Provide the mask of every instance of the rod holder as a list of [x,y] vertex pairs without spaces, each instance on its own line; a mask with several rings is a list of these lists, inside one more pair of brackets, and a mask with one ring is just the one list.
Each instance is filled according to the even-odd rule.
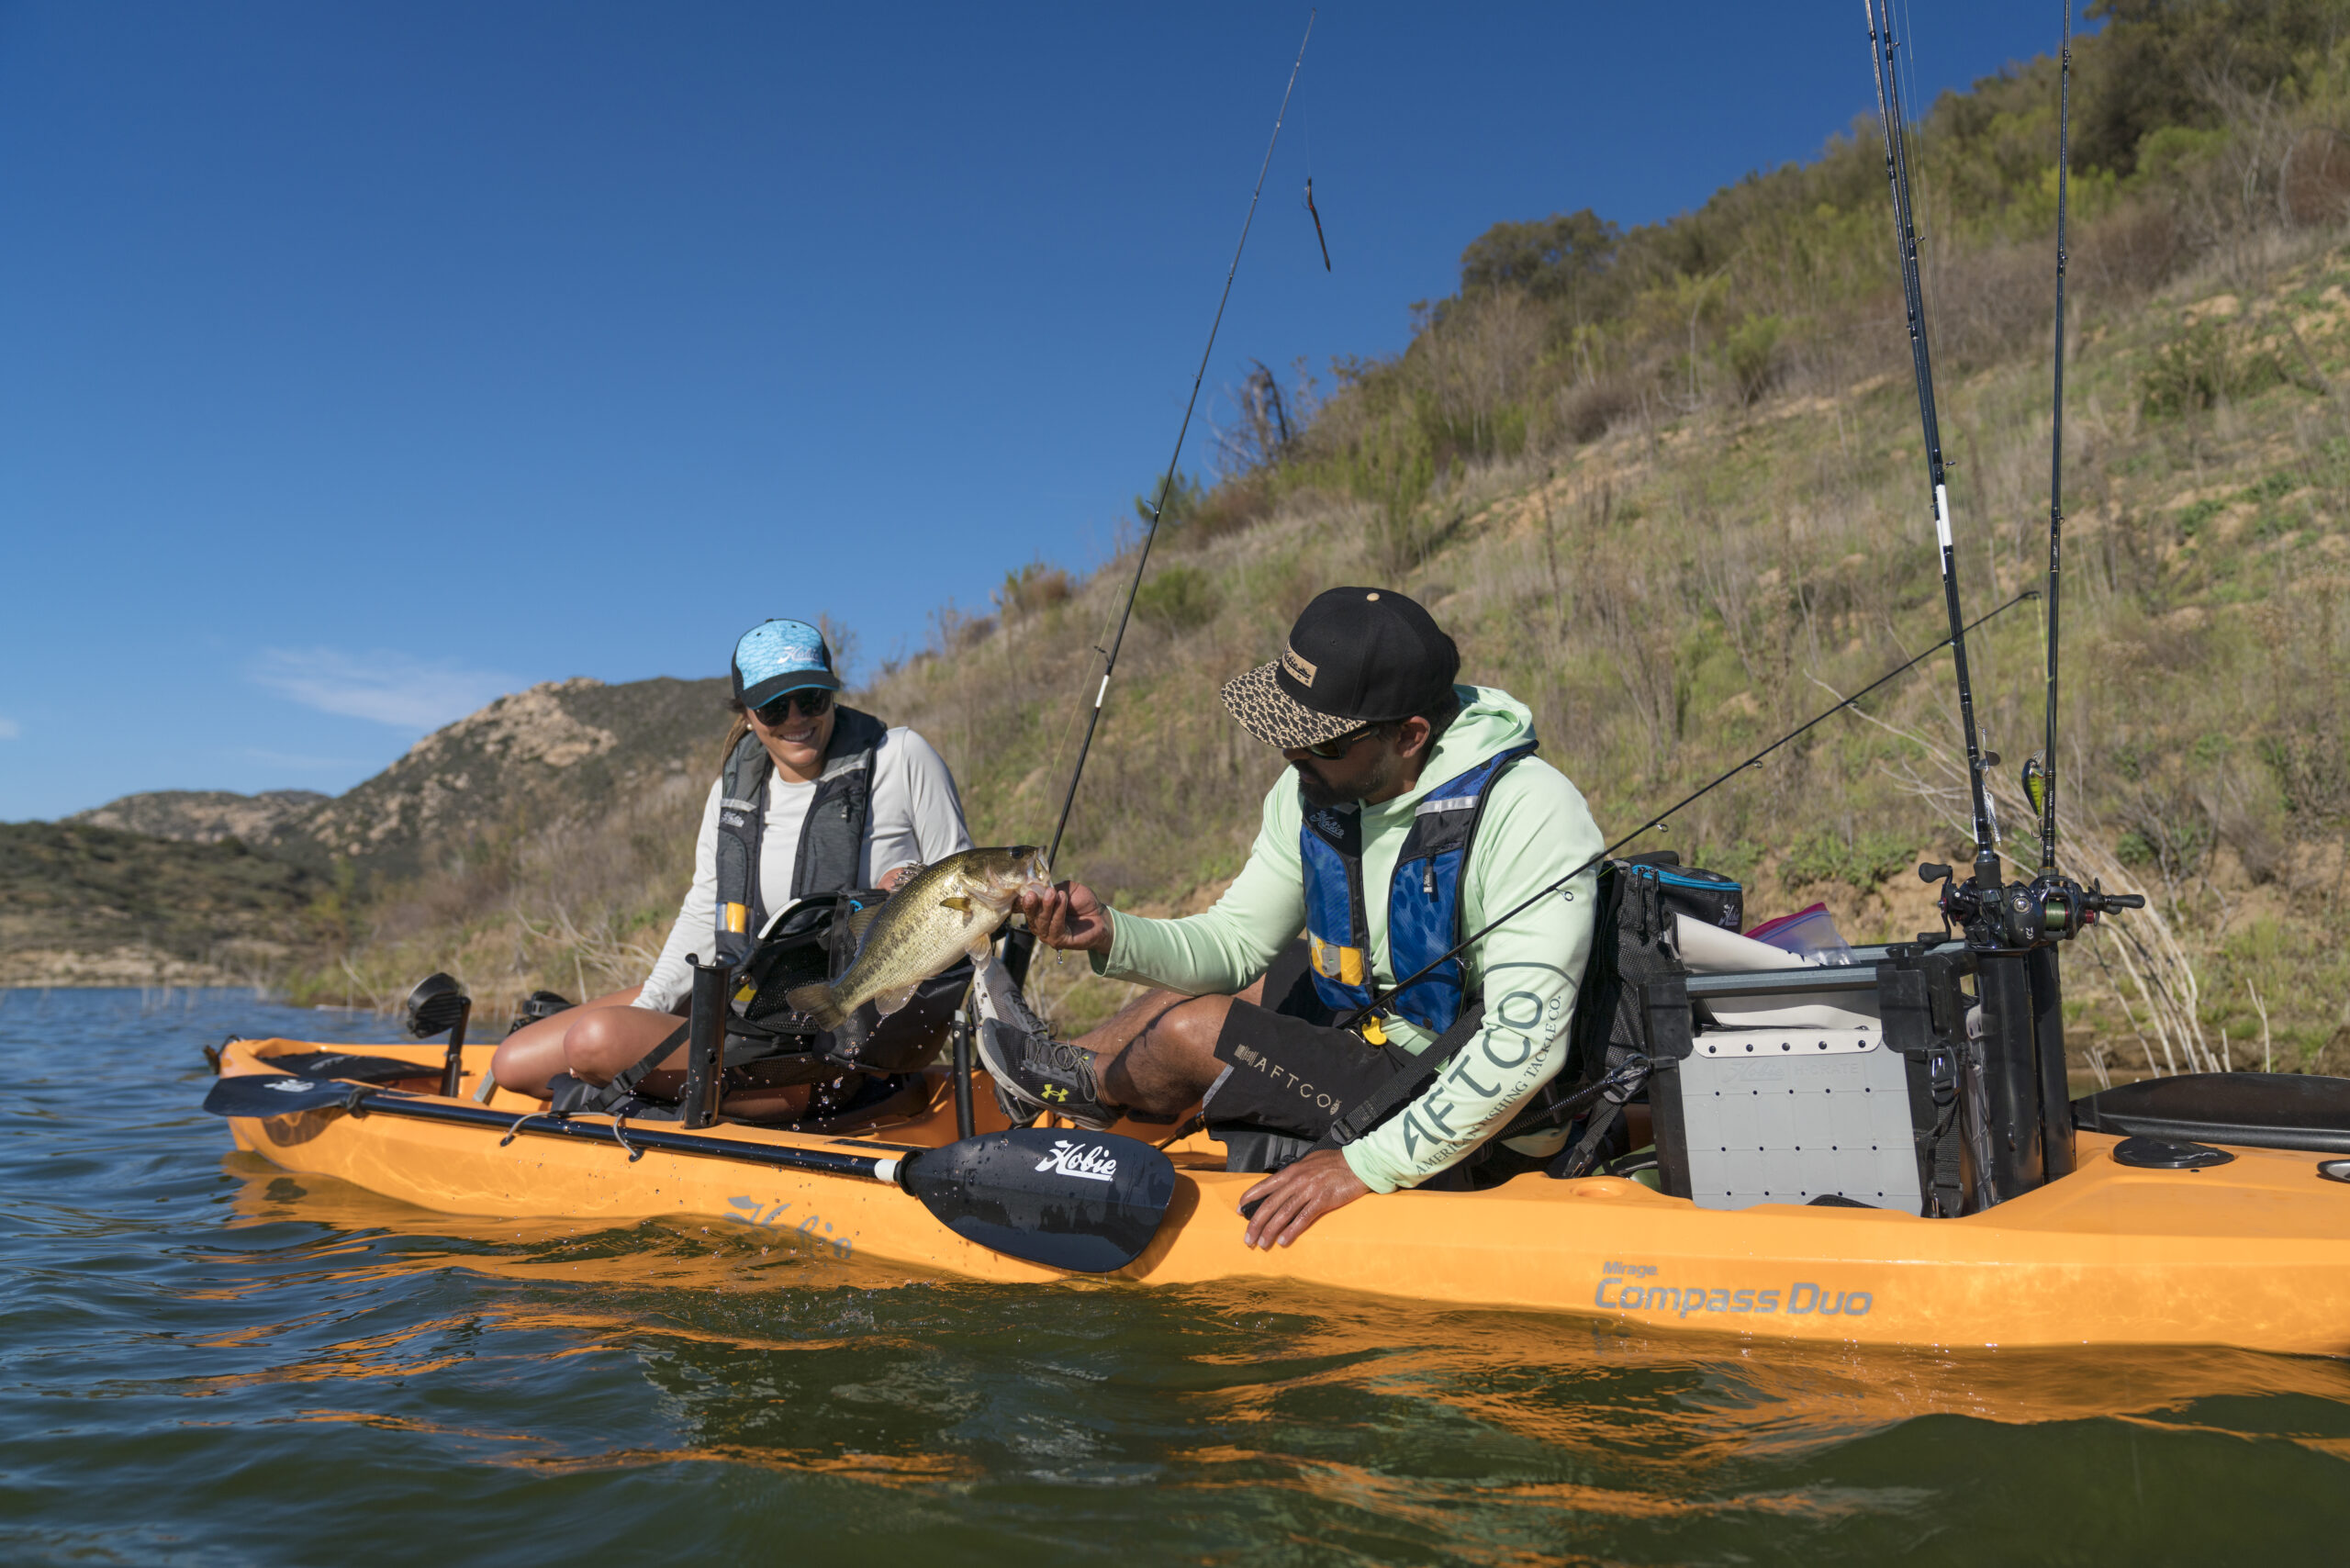
[[450,1028],[442,1069],[440,1092],[442,1096],[454,1097],[460,1093],[463,1075],[463,1052],[471,1007],[470,998],[459,998],[460,1003],[454,1023]]
[[2030,972],[2024,955],[2006,951],[1978,953],[1977,987],[1982,1014],[1981,1053],[1987,1105],[1990,1185],[1995,1200],[2002,1202],[2040,1187],[2044,1181],[2042,1069]]
[[689,1130],[706,1127],[717,1119],[724,1070],[723,1058],[728,992],[734,968],[723,961],[704,965],[698,954],[688,957],[692,977],[688,1016],[687,1080],[680,1098],[680,1126]]
[[952,1027],[952,1085],[957,1139],[969,1139],[975,1134],[975,1111],[972,1088],[973,1051],[968,1001],[956,1011]]
[[2072,1173],[2078,1166],[2065,1045],[2061,970],[2057,946],[2050,943],[2032,948],[2026,960],[2040,1080],[2040,1109],[2044,1181],[2053,1181]]

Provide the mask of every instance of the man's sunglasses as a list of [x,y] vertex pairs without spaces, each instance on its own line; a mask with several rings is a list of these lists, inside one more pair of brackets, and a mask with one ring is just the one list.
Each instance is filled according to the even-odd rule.
[[760,706],[756,711],[760,722],[770,729],[787,722],[795,704],[801,715],[811,719],[822,716],[831,707],[834,694],[828,689],[813,689],[787,692]]
[[1339,760],[1359,742],[1382,727],[1374,722],[1328,740],[1301,748],[1309,755],[1326,760]]

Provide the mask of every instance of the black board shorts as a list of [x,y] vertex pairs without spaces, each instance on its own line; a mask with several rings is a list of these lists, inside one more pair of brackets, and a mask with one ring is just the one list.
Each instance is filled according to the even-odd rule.
[[1306,966],[1306,947],[1302,938],[1276,958],[1265,976],[1264,1005],[1236,1001],[1228,1012],[1214,1052],[1226,1069],[1203,1099],[1203,1110],[1211,1125],[1246,1125],[1310,1140],[1321,1137],[1337,1119],[1413,1060],[1401,1047],[1373,1046],[1350,1030],[1333,1026],[1334,1013],[1321,1001]]

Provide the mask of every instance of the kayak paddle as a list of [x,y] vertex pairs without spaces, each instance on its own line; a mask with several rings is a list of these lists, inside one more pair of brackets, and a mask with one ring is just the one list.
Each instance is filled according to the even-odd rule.
[[903,1188],[958,1237],[1010,1256],[1071,1272],[1111,1272],[1128,1264],[1149,1245],[1173,1193],[1174,1170],[1165,1155],[1147,1143],[1113,1135],[1059,1129],[1015,1128],[929,1148],[877,1155],[756,1143],[599,1118],[593,1121],[536,1114],[520,1118],[484,1107],[391,1092],[363,1084],[269,1073],[220,1077],[207,1093],[202,1108],[219,1116],[265,1119],[336,1109],[499,1129],[507,1133],[567,1137],[613,1143],[635,1156],[648,1149],[869,1179]]

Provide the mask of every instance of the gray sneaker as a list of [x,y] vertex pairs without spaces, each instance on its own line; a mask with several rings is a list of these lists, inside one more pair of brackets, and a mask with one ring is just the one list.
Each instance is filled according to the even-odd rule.
[[977,1043],[980,1061],[995,1082],[998,1103],[1015,1126],[1030,1124],[1042,1113],[1050,1112],[1089,1130],[1104,1130],[1119,1119],[1119,1112],[1102,1103],[1092,1052],[1052,1039],[1046,1026],[1027,1006],[1000,959],[990,959],[977,969],[975,995],[980,1020]]

